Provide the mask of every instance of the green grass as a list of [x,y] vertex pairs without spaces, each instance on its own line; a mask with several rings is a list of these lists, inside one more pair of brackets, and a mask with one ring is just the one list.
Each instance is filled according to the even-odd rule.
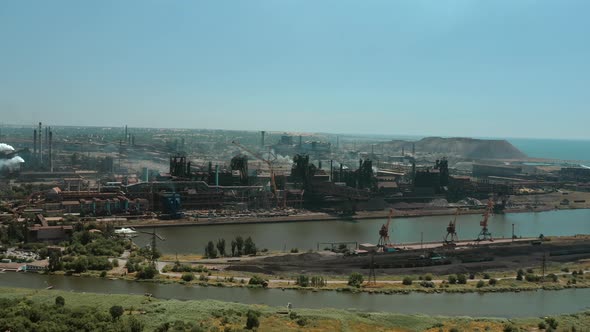
[[[134,316],[142,321],[145,326],[144,331],[151,331],[162,324],[168,322],[172,324],[177,321],[199,325],[208,328],[214,326],[223,331],[225,326],[240,330],[244,327],[248,310],[255,310],[261,313],[259,331],[295,331],[304,329],[296,323],[300,317],[306,322],[305,328],[320,331],[340,330],[345,331],[362,331],[366,330],[379,331],[391,330],[396,331],[438,331],[441,327],[445,332],[454,327],[464,331],[489,327],[489,331],[502,331],[504,324],[511,322],[526,330],[536,327],[541,318],[520,318],[512,320],[462,317],[445,317],[418,315],[405,315],[390,313],[369,313],[331,309],[295,309],[297,319],[290,318],[285,308],[280,308],[256,305],[247,305],[209,300],[201,301],[187,301],[152,299],[137,295],[95,294],[70,292],[55,290],[39,290],[8,288],[0,288],[0,298],[26,298],[39,303],[53,304],[57,296],[63,296],[67,307],[91,306],[107,312],[112,305],[121,305],[125,310],[125,316],[131,311]],[[584,312],[556,317],[560,327],[570,329],[574,325],[578,331],[590,331],[590,312]]]

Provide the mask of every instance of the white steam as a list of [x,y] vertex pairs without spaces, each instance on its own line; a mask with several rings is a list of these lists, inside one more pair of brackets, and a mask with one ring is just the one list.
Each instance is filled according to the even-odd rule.
[[[20,164],[25,162],[24,159],[19,156],[15,156],[10,159],[0,159],[0,169],[8,168],[9,170],[13,170],[17,169],[20,165]],[[12,152],[16,150],[10,145],[4,143],[0,143],[0,152]]]
[[19,156],[16,156],[10,159],[0,159],[0,169],[7,168],[10,170],[13,170],[19,167],[20,164],[25,162],[24,159]]
[[5,151],[11,152],[15,150],[12,146],[4,143],[0,143],[0,152],[7,152]]

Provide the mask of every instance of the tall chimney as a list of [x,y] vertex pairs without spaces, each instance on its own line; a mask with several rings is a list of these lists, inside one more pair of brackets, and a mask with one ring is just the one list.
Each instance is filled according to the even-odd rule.
[[49,138],[48,145],[49,145],[48,149],[49,167],[50,172],[53,172],[53,166],[52,151],[53,135],[51,129],[49,132]]
[[264,147],[265,139],[265,131],[261,131],[261,147]]
[[48,154],[48,135],[49,137],[48,130],[48,126],[46,126],[45,129],[45,138],[44,142],[45,158],[45,162],[48,166],[47,160]]
[[33,157],[36,158],[37,158],[37,131],[38,130],[34,129],[34,133],[33,148]]
[[42,124],[43,123],[39,122],[38,133],[39,136],[38,141],[38,154],[39,164],[43,163],[42,162],[43,155],[42,154]]
[[128,128],[126,124],[125,126],[125,140],[126,144],[128,140]]

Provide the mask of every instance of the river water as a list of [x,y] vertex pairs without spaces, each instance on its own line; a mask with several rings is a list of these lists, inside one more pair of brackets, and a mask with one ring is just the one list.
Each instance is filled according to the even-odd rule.
[[123,294],[140,294],[150,293],[157,298],[185,300],[203,300],[208,299],[249,304],[260,304],[279,307],[292,303],[295,308],[325,308],[348,309],[372,312],[392,312],[406,314],[419,314],[457,316],[492,317],[533,317],[577,312],[588,309],[590,305],[590,289],[570,289],[558,291],[542,291],[511,293],[426,294],[416,293],[401,295],[368,294],[364,293],[355,294],[324,291],[319,292],[271,289],[225,288],[190,286],[175,284],[163,284],[92,278],[41,275],[28,273],[2,273],[0,277],[0,286],[5,287],[33,288],[42,289],[52,284],[55,289],[80,292]]
[[[251,236],[259,249],[279,250],[296,248],[300,250],[317,249],[318,242],[335,242],[356,241],[360,243],[377,243],[379,237],[378,232],[381,225],[387,221],[383,218],[353,221],[345,220],[295,222],[260,224],[226,225],[163,227],[157,229],[158,233],[165,237],[166,241],[158,243],[160,250],[165,253],[203,253],[207,241],[225,238],[227,245],[234,238],[239,235],[245,238]],[[511,237],[513,223],[515,226],[515,235],[525,237],[536,237],[540,234],[558,236],[581,234],[590,234],[590,210],[586,209],[562,210],[532,213],[513,213],[491,216],[489,229],[495,238]],[[420,242],[422,233],[424,242],[441,241],[446,233],[446,226],[453,216],[428,216],[412,218],[394,218],[391,223],[390,235],[392,242],[397,243]],[[480,230],[481,215],[464,215],[458,217],[457,230],[460,240],[475,239]],[[135,239],[138,244],[143,245],[149,243],[148,236],[143,235]]]

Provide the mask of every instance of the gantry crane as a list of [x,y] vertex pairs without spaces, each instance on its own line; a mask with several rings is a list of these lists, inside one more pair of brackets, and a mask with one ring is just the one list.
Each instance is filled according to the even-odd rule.
[[389,228],[392,216],[393,216],[393,209],[390,209],[387,220],[387,223],[382,225],[379,231],[379,233],[380,237],[378,242],[377,247],[379,251],[384,251],[384,248],[388,245],[390,245]]
[[[266,159],[262,156],[257,153],[254,152],[242,145],[237,141],[233,139],[232,144],[233,144],[237,146],[241,149],[247,152],[256,158],[264,162],[268,165],[270,173],[270,177],[271,187],[272,192],[275,197],[277,202],[277,206],[281,205],[280,204],[280,199],[275,179],[274,167],[271,161]],[[286,203],[285,201],[284,204]]]
[[493,199],[489,199],[488,202],[485,212],[484,212],[482,221],[480,223],[480,227],[481,225],[482,229],[478,236],[476,240],[479,242],[479,241],[483,241],[487,240],[489,241],[493,241],[493,238],[487,227],[489,218],[491,215],[493,211],[494,207],[494,203]]
[[458,236],[456,232],[456,224],[457,218],[459,214],[460,209],[457,209],[453,220],[450,221],[449,224],[446,229],[447,233],[444,239],[444,245],[447,246],[455,246],[457,241],[459,241]]

